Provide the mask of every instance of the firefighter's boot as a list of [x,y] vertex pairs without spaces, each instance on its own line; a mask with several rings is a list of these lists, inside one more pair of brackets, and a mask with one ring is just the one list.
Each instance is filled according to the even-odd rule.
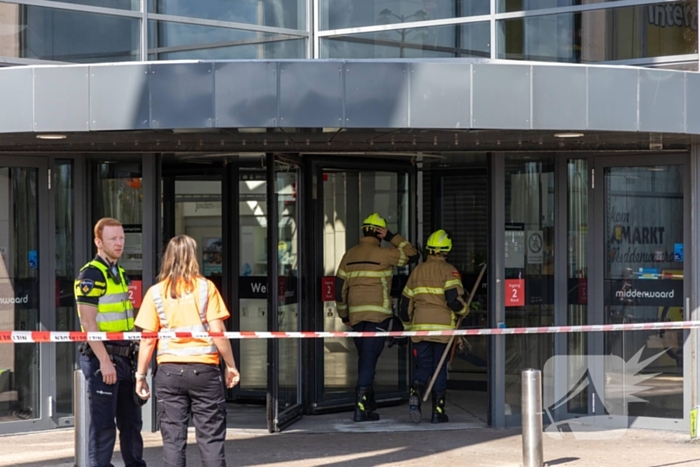
[[409,399],[409,416],[410,420],[414,423],[420,423],[422,419],[421,406],[422,398],[425,393],[425,384],[419,381],[415,381],[413,385],[410,390]]
[[432,394],[432,412],[431,423],[445,423],[449,421],[448,417],[445,412],[445,393],[437,394],[434,391]]
[[354,417],[354,422],[375,421],[380,420],[379,414],[377,414],[368,410],[371,389],[370,385],[365,387],[357,387],[356,392],[356,399]]

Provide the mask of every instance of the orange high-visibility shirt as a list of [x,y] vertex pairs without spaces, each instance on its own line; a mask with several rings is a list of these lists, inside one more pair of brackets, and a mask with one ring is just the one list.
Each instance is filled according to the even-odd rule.
[[[194,282],[191,293],[185,292],[184,284],[179,284],[178,289],[180,293],[179,299],[170,297],[166,281],[161,281],[150,288],[145,295],[134,324],[145,331],[156,332],[160,331],[162,327],[154,299],[153,288],[158,286],[165,313],[168,329],[195,327],[203,324],[199,312],[198,282]],[[207,280],[207,304],[206,321],[210,322],[217,319],[225,320],[231,316],[216,286],[211,281]],[[219,356],[218,352],[199,355],[178,355],[166,353],[157,355],[157,363],[202,363],[219,365]],[[211,341],[207,339],[193,338],[168,339],[167,348],[174,353],[179,349],[211,345]],[[161,341],[158,342],[158,349],[162,347]]]

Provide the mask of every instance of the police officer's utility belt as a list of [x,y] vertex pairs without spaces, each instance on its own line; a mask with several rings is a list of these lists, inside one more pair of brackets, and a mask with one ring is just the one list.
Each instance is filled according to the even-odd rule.
[[[108,354],[115,356],[119,356],[129,358],[133,356],[134,350],[133,345],[124,346],[105,343],[104,345]],[[81,343],[79,351],[80,349],[81,354],[86,356],[90,358],[95,355],[92,349],[88,343]]]

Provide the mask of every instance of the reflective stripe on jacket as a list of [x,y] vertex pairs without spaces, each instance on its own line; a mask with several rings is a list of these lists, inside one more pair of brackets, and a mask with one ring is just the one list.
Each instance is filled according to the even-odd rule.
[[[128,287],[124,269],[117,266],[121,284],[117,284],[108,272],[108,266],[101,262],[96,260],[92,260],[81,269],[81,272],[87,268],[92,267],[98,269],[102,274],[105,279],[104,286],[105,293],[99,296],[98,300],[96,321],[100,332],[123,332],[132,331],[134,326],[134,314],[132,302],[129,299]],[[79,287],[80,280],[77,280],[75,287]],[[96,284],[100,289],[103,284]],[[78,315],[80,312],[80,307],[78,307]],[[96,293],[98,288],[94,288]]]
[[418,254],[411,244],[397,233],[391,240],[391,244],[396,248],[382,248],[378,239],[370,236],[361,238],[359,244],[347,251],[341,261],[336,275],[340,290],[336,290],[336,303],[339,316],[344,319],[349,319],[351,326],[363,321],[379,323],[392,316],[392,307],[390,294],[394,266],[404,266],[409,263],[409,258]]
[[[199,277],[198,282],[198,295],[195,302],[198,306],[199,316],[201,321],[200,325],[193,326],[172,328],[168,326],[167,316],[165,312],[165,308],[160,291],[160,285],[153,287],[152,293],[155,306],[160,322],[162,331],[167,332],[205,332],[209,331],[209,325],[206,318],[207,314],[208,296],[208,281]],[[196,339],[189,339],[185,342],[173,342],[169,339],[158,339],[158,345],[157,356],[165,355],[190,356],[216,354],[218,351],[210,338],[198,338]]]
[[[399,313],[405,328],[412,331],[453,330],[456,326],[456,315],[465,315],[469,312],[466,307],[466,303],[462,297],[464,292],[460,276],[456,268],[446,262],[445,257],[441,255],[430,255],[428,259],[413,270],[403,291],[401,309],[407,314]],[[412,338],[413,342],[428,341],[446,343],[450,341],[448,336],[420,336]]]

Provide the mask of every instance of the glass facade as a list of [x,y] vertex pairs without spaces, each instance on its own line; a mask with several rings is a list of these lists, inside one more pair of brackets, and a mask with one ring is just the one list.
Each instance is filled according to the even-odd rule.
[[20,0],[15,3],[0,2],[0,63],[23,64],[44,61],[87,63],[139,60],[212,59],[288,59],[310,58],[353,59],[462,57],[576,63],[615,63],[689,70],[698,70],[698,17],[697,0],[652,3],[642,0],[632,5],[611,0],[498,0],[492,12],[490,2],[471,0],[354,0],[257,0],[192,2],[181,0],[79,0],[56,3],[56,7],[27,5]]
[[[149,0],[79,0],[58,2],[0,1],[0,64],[89,63],[149,60],[470,58],[573,63],[604,63],[698,70],[698,0],[671,2],[584,0],[243,0]],[[686,193],[681,165],[608,167],[601,174],[605,200],[589,205],[594,157],[557,159],[554,154],[510,153],[504,157],[504,222],[505,244],[504,261],[504,327],[630,323],[681,319],[685,310],[679,300],[646,303],[626,299],[627,290],[664,286],[679,299],[684,286],[682,265],[667,252],[683,244]],[[259,166],[241,165],[232,183],[238,196],[233,223],[222,206],[229,186],[221,173],[201,178],[162,174],[162,244],[178,232],[195,236],[200,246],[202,271],[222,289],[237,288],[233,308],[237,330],[268,331],[269,323],[266,289],[270,273],[267,236],[277,233],[279,305],[276,327],[287,332],[303,329],[304,306],[300,279],[305,269],[300,244],[306,214],[295,197],[304,170],[279,171],[274,179],[276,199],[268,199],[268,175]],[[55,161],[52,221],[56,226],[49,278],[56,283],[55,316],[30,299],[40,285],[36,256],[39,249],[37,168],[0,167],[0,189],[8,193],[0,207],[0,287],[15,300],[28,295],[27,302],[0,305],[4,329],[39,330],[47,316],[59,332],[79,327],[72,294],[76,231],[106,215],[123,221],[128,243],[122,261],[139,295],[147,273],[143,265],[158,253],[142,251],[144,228],[150,222],[144,201],[142,157],[122,154],[108,160],[90,161],[86,179],[75,159]],[[541,368],[562,349],[569,358],[565,371],[567,382],[578,378],[592,350],[626,362],[638,355],[649,363],[649,403],[626,412],[615,398],[618,369],[602,366],[594,370],[610,378],[603,387],[613,415],[676,419],[684,418],[683,332],[641,332],[601,334],[599,343],[589,334],[570,334],[560,341],[550,334],[506,336],[503,361],[490,361],[487,336],[470,337],[450,367],[453,387],[486,390],[488,375],[494,368],[503,372],[502,404],[507,415],[520,414],[522,369]],[[317,205],[324,224],[315,233],[323,261],[323,278],[333,277],[343,253],[359,239],[357,224],[365,214],[378,209],[389,219],[391,231],[410,232],[410,176],[402,171],[331,168],[313,182],[323,191]],[[440,210],[432,222],[455,232],[454,261],[469,289],[488,259],[490,174],[487,155],[481,155],[468,176],[445,166],[439,180]],[[42,420],[47,412],[42,403],[41,371],[54,366],[55,419],[73,413],[71,370],[75,360],[74,347],[58,346],[49,360],[40,358],[39,345],[16,346],[0,360],[0,421]],[[334,402],[352,393],[357,377],[357,355],[351,340],[328,338],[322,340],[313,378],[318,382],[314,402]],[[243,379],[237,391],[254,399],[268,390],[268,349],[266,340],[241,340],[235,354]],[[279,345],[280,412],[301,400],[302,348],[297,340],[285,340]],[[410,375],[410,354],[398,348],[383,352],[376,381],[378,394],[404,394]],[[477,290],[465,328],[487,328],[492,315],[486,283]],[[593,390],[585,388],[566,401],[565,412],[579,416],[594,412]],[[323,298],[318,330],[344,331],[331,297]],[[238,238],[231,284],[224,283],[222,251],[225,239]],[[596,216],[606,241],[594,244],[588,221]],[[605,270],[588,276],[603,250],[606,254]],[[84,219],[77,196],[91,194]],[[634,225],[646,223],[652,227],[635,240]],[[652,245],[647,253],[628,249],[634,243]],[[268,225],[268,210],[279,212],[277,225]],[[566,215],[555,208],[566,190]],[[396,270],[396,277],[405,281],[407,270]],[[555,262],[566,275],[555,278]],[[588,308],[589,288],[596,303]],[[639,218],[629,221],[633,207]]]

